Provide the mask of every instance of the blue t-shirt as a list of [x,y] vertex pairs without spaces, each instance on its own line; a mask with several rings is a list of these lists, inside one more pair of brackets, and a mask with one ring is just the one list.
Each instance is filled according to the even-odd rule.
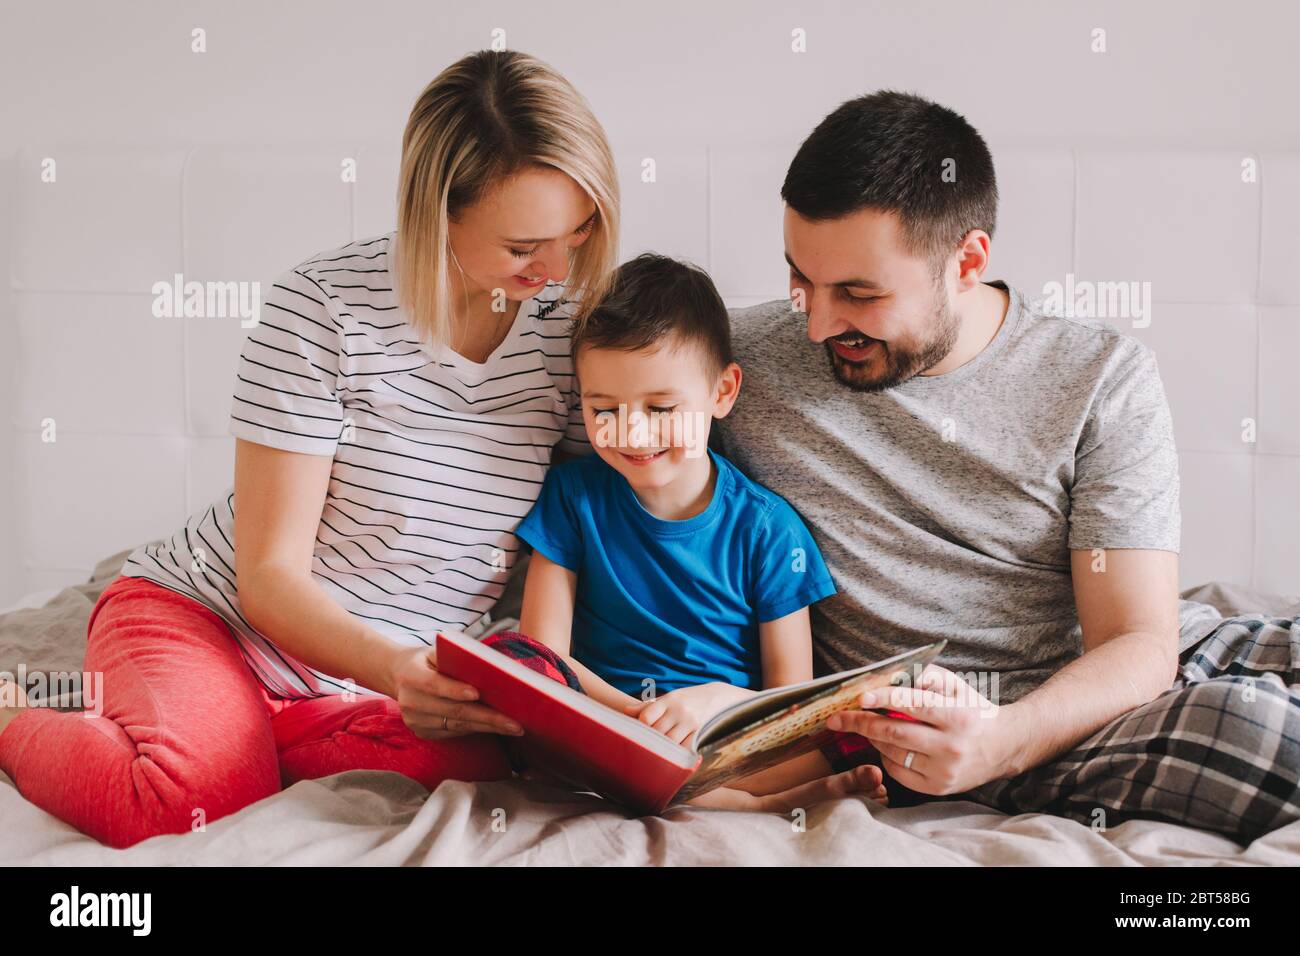
[[709,449],[717,471],[713,499],[702,513],[684,520],[663,520],[646,511],[624,477],[595,454],[550,468],[538,500],[516,531],[519,537],[554,562],[577,574],[571,654],[620,691],[639,697],[649,678],[658,694],[715,680],[751,689],[763,687],[758,623],[778,619],[837,591],[815,541],[795,510],[781,497],[745,477],[733,464]]

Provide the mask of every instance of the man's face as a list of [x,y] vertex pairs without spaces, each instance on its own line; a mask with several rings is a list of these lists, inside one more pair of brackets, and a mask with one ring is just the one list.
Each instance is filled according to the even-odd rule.
[[960,323],[951,305],[946,275],[937,275],[930,260],[906,250],[896,214],[865,209],[836,220],[811,221],[786,207],[784,225],[786,258],[790,266],[791,295],[794,305],[807,313],[809,338],[825,344],[834,376],[843,384],[858,391],[886,390],[930,369],[948,355],[955,343]]

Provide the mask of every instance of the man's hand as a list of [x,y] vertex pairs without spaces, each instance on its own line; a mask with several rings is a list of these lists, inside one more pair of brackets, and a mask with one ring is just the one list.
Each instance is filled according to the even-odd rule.
[[649,701],[639,701],[626,706],[626,712],[664,734],[681,745],[699,728],[706,719],[728,705],[753,694],[750,690],[718,682],[677,689]]
[[962,793],[989,781],[1018,774],[1021,753],[1019,720],[1013,704],[998,708],[955,674],[936,665],[929,665],[916,688],[899,687],[864,694],[861,704],[864,708],[888,707],[916,719],[910,721],[864,711],[846,711],[832,716],[828,722],[829,729],[857,733],[869,739],[880,752],[884,769],[895,779],[915,792],[937,795]]

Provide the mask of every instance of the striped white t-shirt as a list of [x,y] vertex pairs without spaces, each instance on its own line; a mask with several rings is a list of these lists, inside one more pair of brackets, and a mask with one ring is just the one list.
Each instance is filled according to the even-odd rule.
[[[521,305],[507,336],[482,365],[447,348],[422,345],[397,302],[389,255],[392,233],[319,254],[280,276],[264,298],[260,321],[249,333],[238,366],[229,432],[239,438],[284,450],[333,457],[331,474],[315,544],[312,576],[335,601],[382,633],[407,645],[431,644],[438,628],[467,629],[480,623],[501,594],[521,546],[513,531],[537,498],[555,446],[577,454],[590,453],[569,356],[568,327],[574,304],[562,300],[563,286],[551,283]],[[252,628],[241,611],[234,578],[234,487],[163,543],[139,548],[124,563],[123,575],[146,578],[203,602],[229,623],[252,669],[273,693],[290,699],[367,690],[307,667]]]

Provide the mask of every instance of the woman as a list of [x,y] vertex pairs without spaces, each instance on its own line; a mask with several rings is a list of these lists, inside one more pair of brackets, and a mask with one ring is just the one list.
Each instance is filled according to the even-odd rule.
[[0,710],[0,765],[29,800],[104,843],[121,847],[156,834],[190,830],[278,791],[283,783],[355,769],[397,770],[433,789],[444,779],[496,779],[510,774],[496,735],[518,730],[504,716],[473,702],[474,689],[438,674],[430,647],[437,628],[480,631],[520,551],[513,530],[536,498],[554,449],[587,451],[568,353],[567,324],[585,313],[605,289],[617,254],[618,199],[615,169],[604,132],[575,88],[545,64],[519,52],[480,52],[449,66],[418,98],[403,136],[397,232],[318,254],[278,278],[240,357],[230,428],[237,439],[234,489],[164,543],[134,552],[90,615],[86,670],[104,673],[102,718],[16,707]]

